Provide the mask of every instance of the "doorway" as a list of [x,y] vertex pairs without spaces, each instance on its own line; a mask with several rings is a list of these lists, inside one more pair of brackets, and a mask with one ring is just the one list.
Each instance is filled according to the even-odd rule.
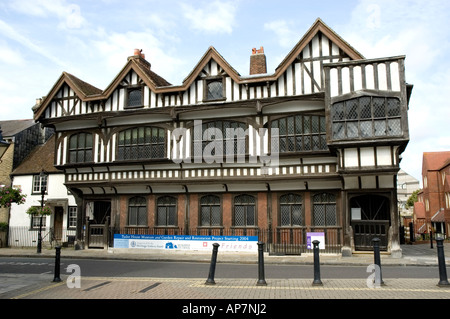
[[108,239],[109,221],[111,214],[111,202],[104,200],[98,200],[96,201],[92,201],[87,203],[86,208],[87,208],[86,213],[89,218],[87,243],[88,241],[88,248],[106,248],[108,244]]
[[380,195],[367,194],[355,196],[350,199],[351,221],[351,225],[353,229],[355,250],[359,251],[372,250],[374,245],[372,241],[375,237],[380,239],[380,250],[387,250],[388,244],[388,232],[390,224],[390,201],[388,197]]
[[57,242],[61,242],[63,230],[63,222],[64,208],[60,206],[56,206],[54,210],[54,221],[53,226],[54,238]]

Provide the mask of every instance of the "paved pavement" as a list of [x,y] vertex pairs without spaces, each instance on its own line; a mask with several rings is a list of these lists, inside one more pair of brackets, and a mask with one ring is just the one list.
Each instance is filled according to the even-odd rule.
[[[73,274],[61,272],[61,282],[53,282],[53,274],[35,275],[0,274],[0,299],[78,299],[82,300],[93,299],[130,299],[176,300],[170,310],[180,314],[184,310],[193,312],[196,308],[183,308],[190,305],[200,306],[203,300],[233,300],[241,303],[245,300],[260,300],[255,303],[259,305],[268,300],[295,299],[380,299],[384,300],[401,299],[450,299],[450,286],[438,286],[439,280],[437,247],[431,248],[429,244],[402,245],[402,258],[394,258],[386,254],[381,254],[381,267],[393,265],[436,267],[436,279],[415,279],[383,278],[384,285],[377,285],[372,282],[373,274],[368,273],[368,279],[355,279],[321,278],[322,285],[312,286],[313,279],[277,279],[265,278],[267,285],[257,285],[257,278],[239,279],[228,279],[215,278],[215,285],[206,285],[206,278],[130,278],[88,277],[74,278]],[[141,260],[187,261],[210,262],[212,253],[204,252],[163,251],[138,249],[76,250],[64,247],[61,251],[61,258],[95,258]],[[337,265],[373,265],[373,252],[345,257],[338,255],[320,255],[320,264]],[[305,254],[298,256],[271,256],[264,254],[264,263],[297,264],[313,264],[313,254]],[[219,247],[217,263],[257,263],[257,255],[246,253],[231,253],[221,252]],[[44,248],[41,254],[37,254],[35,249],[21,249],[1,248],[0,256],[55,257],[55,250]],[[450,265],[450,243],[445,243],[444,250],[446,265]]]

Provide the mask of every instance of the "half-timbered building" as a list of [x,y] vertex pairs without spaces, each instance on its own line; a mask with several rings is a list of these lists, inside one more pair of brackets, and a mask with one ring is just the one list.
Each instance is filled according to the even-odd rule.
[[318,19],[272,73],[267,73],[264,49],[252,50],[249,76],[240,75],[213,47],[209,48],[180,85],[173,85],[152,71],[151,65],[140,50],[136,50],[107,88],[100,90],[64,71],[45,98],[34,107],[34,120],[56,130],[55,166],[65,172],[65,184],[77,198],[78,222],[77,241],[91,247],[95,246],[84,226],[109,224],[111,230],[127,233],[243,234],[259,236],[273,253],[280,247],[293,247],[298,254],[306,250],[306,232],[324,232],[326,246],[335,248],[344,255],[372,248],[371,238],[381,238],[381,248],[394,254],[401,253],[398,237],[399,221],[396,200],[396,176],[399,169],[400,157],[409,140],[407,113],[412,86],[405,82],[404,56],[367,59]]

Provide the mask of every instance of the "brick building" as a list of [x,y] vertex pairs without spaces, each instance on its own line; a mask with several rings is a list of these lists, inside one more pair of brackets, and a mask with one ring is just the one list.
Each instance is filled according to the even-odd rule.
[[418,196],[418,201],[415,205],[414,210],[416,225],[416,231],[418,234],[428,232],[432,229],[438,234],[447,237],[450,230],[450,152],[424,152],[423,157],[422,168],[423,188],[421,192]]
[[[12,186],[10,175],[34,149],[37,146],[42,144],[53,134],[53,130],[49,128],[42,129],[40,124],[36,123],[33,119],[27,119],[23,120],[18,120],[0,121],[0,125],[1,135],[6,146],[7,146],[5,151],[0,158],[0,185]],[[0,208],[0,222],[8,223],[10,208]]]
[[65,173],[65,184],[78,199],[78,221],[77,242],[93,245],[83,231],[84,226],[108,224],[113,232],[130,233],[257,235],[273,253],[282,247],[292,247],[297,254],[306,251],[307,232],[324,232],[326,246],[336,248],[344,255],[372,248],[371,238],[380,236],[382,249],[400,255],[396,183],[400,157],[409,140],[407,112],[412,86],[405,83],[404,56],[374,59],[366,59],[324,23],[318,19],[272,73],[267,73],[263,48],[251,52],[250,76],[242,76],[211,46],[181,84],[174,86],[152,71],[151,65],[140,50],[136,50],[107,88],[100,90],[64,71],[44,99],[34,107],[34,119],[56,131],[55,166]]

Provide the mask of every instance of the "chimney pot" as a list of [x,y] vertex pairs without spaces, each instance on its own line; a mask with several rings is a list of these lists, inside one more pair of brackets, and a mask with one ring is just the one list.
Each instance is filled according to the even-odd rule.
[[259,74],[263,74],[267,73],[267,69],[266,56],[265,56],[263,47],[261,46],[259,50],[255,48],[252,49],[252,54],[250,58],[250,75]]

